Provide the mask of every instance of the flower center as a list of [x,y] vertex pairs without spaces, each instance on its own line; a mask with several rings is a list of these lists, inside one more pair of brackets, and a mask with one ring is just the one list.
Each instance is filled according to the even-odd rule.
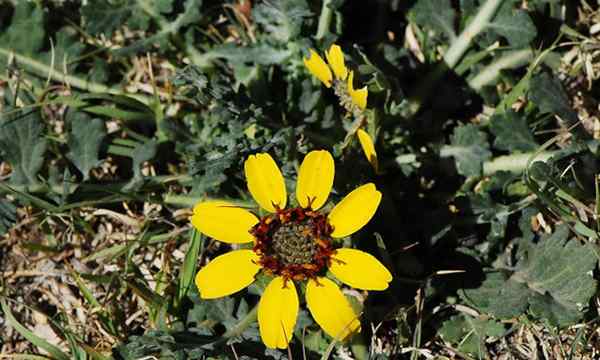
[[283,265],[302,264],[306,264],[311,262],[317,250],[317,244],[313,238],[313,227],[312,220],[305,220],[300,222],[289,222],[281,224],[275,231],[272,238],[272,245],[271,249],[274,255]]
[[331,233],[333,229],[325,216],[309,209],[295,208],[280,210],[275,214],[263,217],[258,224],[253,227],[250,232],[255,236],[256,242],[253,249],[260,257],[259,263],[265,271],[273,275],[282,276],[287,280],[303,280],[320,275],[329,265],[331,256],[335,251],[331,243]]

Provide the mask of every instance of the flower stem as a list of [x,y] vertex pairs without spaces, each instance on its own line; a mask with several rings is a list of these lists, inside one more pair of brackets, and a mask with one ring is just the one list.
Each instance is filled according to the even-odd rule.
[[333,16],[332,10],[330,7],[332,0],[324,0],[322,4],[321,13],[319,19],[317,33],[315,37],[317,40],[321,40],[325,36],[329,29],[332,19],[332,14]]

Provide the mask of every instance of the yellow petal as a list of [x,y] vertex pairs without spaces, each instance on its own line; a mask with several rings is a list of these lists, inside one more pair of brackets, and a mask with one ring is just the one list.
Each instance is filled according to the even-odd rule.
[[328,216],[329,222],[334,228],[331,236],[337,238],[345,237],[357,231],[367,224],[376,211],[381,199],[381,193],[377,191],[373,183],[368,183],[357,188],[350,193],[339,203],[333,209]]
[[306,292],[306,300],[307,306],[313,317],[322,329],[329,335],[337,340],[341,341],[345,340],[348,335],[360,330],[359,314],[355,313],[353,309],[346,298],[334,282],[324,277],[319,277],[316,281],[312,279],[308,281]]
[[215,258],[200,270],[196,275],[195,282],[200,292],[201,298],[208,299],[212,299],[227,296],[241,290],[249,285],[254,281],[254,277],[261,267],[257,264],[259,257],[251,250],[235,250]]
[[264,209],[270,212],[276,212],[276,208],[283,209],[286,205],[287,197],[284,179],[277,165],[270,155],[266,153],[260,153],[258,154],[249,156],[244,165],[246,179],[249,190],[256,202]]
[[194,208],[191,220],[194,227],[202,233],[217,240],[229,243],[245,243],[252,242],[255,238],[248,232],[252,227],[260,221],[250,212],[234,204],[224,201],[207,201],[198,203]]
[[377,154],[375,149],[374,144],[369,134],[365,131],[361,129],[358,129],[357,136],[361,145],[363,151],[368,161],[370,162],[376,173],[378,173],[378,161]]
[[299,307],[299,302],[296,290],[293,281],[284,281],[283,277],[275,277],[269,284],[263,293],[260,300],[258,308],[258,318],[260,334],[263,342],[267,347],[285,349],[291,339],[297,318]]
[[325,54],[328,62],[336,77],[341,80],[345,80],[347,76],[348,71],[345,65],[344,55],[339,45],[333,44]]
[[346,248],[342,248],[337,250],[333,257],[329,270],[334,274],[337,279],[352,287],[364,290],[385,290],[392,279],[391,273],[373,256],[365,252],[359,250]]
[[353,71],[350,71],[349,73],[347,85],[348,89],[348,92],[350,95],[354,104],[356,105],[362,110],[366,109],[367,101],[368,91],[366,86],[360,89],[355,90],[353,86]]
[[308,70],[316,77],[323,82],[326,87],[331,87],[332,79],[332,75],[331,71],[329,67],[321,57],[312,49],[310,49],[310,58],[304,58],[304,63]]
[[318,210],[326,201],[332,188],[335,170],[333,157],[327,150],[315,150],[306,155],[300,167],[298,177],[296,192],[296,197],[301,207],[306,208],[310,205],[313,210]]

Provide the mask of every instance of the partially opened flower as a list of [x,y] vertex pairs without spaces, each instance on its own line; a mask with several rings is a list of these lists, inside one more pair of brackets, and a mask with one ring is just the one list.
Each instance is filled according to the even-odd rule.
[[317,52],[312,49],[309,50],[310,54],[310,58],[304,58],[304,63],[308,70],[324,84],[328,88],[333,87],[336,94],[340,98],[340,102],[349,113],[359,113],[366,109],[368,91],[366,87],[356,90],[353,88],[353,72],[348,70],[345,64],[344,55],[341,49],[337,44],[332,44],[326,54],[327,64]]
[[235,250],[215,258],[198,272],[195,280],[202,298],[209,299],[230,295],[250,285],[260,270],[273,277],[265,289],[258,306],[258,320],[261,337],[266,346],[272,348],[286,348],[292,336],[299,308],[299,300],[295,283],[306,282],[305,298],[307,306],[314,319],[325,332],[337,340],[343,340],[360,328],[358,316],[335,282],[326,277],[327,270],[345,285],[366,290],[385,290],[392,278],[388,270],[372,255],[355,249],[341,248],[333,240],[349,236],[367,224],[377,210],[382,195],[372,183],[362,185],[350,193],[327,214],[318,211],[326,202],[332,187],[334,175],[334,160],[329,152],[322,150],[308,153],[300,166],[296,189],[296,197],[299,207],[286,208],[287,194],[283,177],[274,160],[266,153],[252,155],[246,160],[244,168],[249,191],[260,207],[270,213],[262,218],[236,205],[223,201],[206,201],[195,205],[192,223],[199,231],[218,240],[232,244],[253,243],[252,249]]

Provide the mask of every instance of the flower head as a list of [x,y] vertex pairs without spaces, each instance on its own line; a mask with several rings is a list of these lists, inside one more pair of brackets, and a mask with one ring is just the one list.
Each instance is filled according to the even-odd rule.
[[327,270],[344,284],[363,290],[385,290],[392,278],[388,270],[372,255],[355,249],[341,248],[333,240],[353,234],[367,224],[377,210],[382,195],[372,183],[362,185],[349,194],[327,214],[319,211],[326,202],[333,185],[334,162],[330,152],[322,150],[308,153],[300,166],[296,189],[297,208],[286,208],[287,196],[284,180],[274,160],[266,153],[252,155],[246,160],[244,168],[249,191],[260,207],[269,213],[260,219],[251,212],[233,204],[223,201],[207,201],[196,204],[191,222],[199,231],[218,240],[229,243],[253,243],[253,249],[235,250],[215,258],[198,272],[195,280],[202,298],[209,299],[230,295],[250,285],[260,270],[273,277],[263,293],[258,306],[258,320],[261,337],[266,346],[272,348],[286,348],[291,339],[299,308],[299,301],[295,283],[306,282],[306,304],[314,319],[327,334],[342,341],[361,327],[357,315],[335,282],[326,277]]
[[[327,64],[317,52],[312,49],[309,50],[310,54],[310,58],[304,58],[304,63],[308,70],[324,84],[328,88],[333,87],[336,94],[340,99],[341,104],[350,113],[360,113],[366,109],[368,92],[366,87],[356,90],[353,88],[353,72],[348,70],[345,64],[344,55],[341,49],[338,45],[334,44],[330,46],[329,50],[325,52]],[[332,71],[335,76],[333,78]]]

